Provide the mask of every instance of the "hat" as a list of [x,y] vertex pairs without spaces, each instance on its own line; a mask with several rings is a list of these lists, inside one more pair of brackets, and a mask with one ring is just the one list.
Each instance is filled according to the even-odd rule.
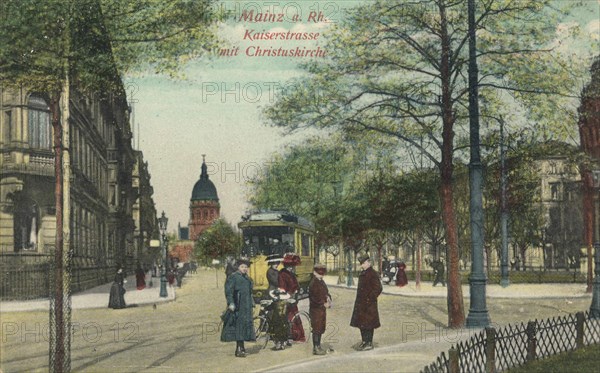
[[244,264],[248,266],[252,263],[249,258],[244,257],[240,257],[242,258],[237,259],[236,264],[236,266],[240,266],[240,265]]
[[273,264],[281,262],[284,259],[278,254],[271,254],[266,257],[266,262],[270,264]]
[[314,271],[320,275],[325,275],[326,271],[326,266],[320,263],[318,263],[314,265]]
[[371,259],[370,258],[369,256],[365,254],[360,254],[362,255],[359,255],[357,259],[361,265],[366,261]]
[[283,265],[286,266],[295,266],[300,265],[301,261],[300,257],[296,254],[292,253],[286,253],[284,257],[283,258]]

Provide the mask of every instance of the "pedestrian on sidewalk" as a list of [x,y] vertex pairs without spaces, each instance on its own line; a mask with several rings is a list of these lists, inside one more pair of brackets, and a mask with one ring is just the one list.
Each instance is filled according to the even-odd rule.
[[139,262],[138,261],[137,266],[135,273],[136,279],[136,286],[137,290],[142,290],[146,287],[145,276],[145,272],[142,268]]
[[434,271],[434,280],[433,285],[434,287],[439,283],[443,284],[442,285],[442,286],[446,286],[445,279],[445,265],[442,259],[437,260],[433,261],[431,265]]
[[173,287],[176,279],[175,273],[173,268],[169,268],[167,272],[167,279],[169,286],[169,287]]
[[278,283],[279,272],[278,268],[283,259],[280,254],[271,254],[266,257],[266,261],[269,266],[266,274],[268,283],[268,287],[267,292],[270,292],[279,288],[279,281]]
[[[287,292],[293,299],[297,300],[297,295],[300,288],[295,272],[295,267],[301,263],[300,257],[294,253],[288,253],[284,255],[282,265],[283,263],[284,268],[280,270],[278,280],[279,287]],[[302,324],[301,318],[293,318],[298,312],[297,302],[288,304],[288,320],[291,324],[290,333],[290,339],[297,342],[305,342],[306,338]],[[288,340],[287,346],[291,346],[291,344]]]
[[406,269],[406,264],[402,261],[400,261],[398,265],[398,271],[396,275],[396,286],[401,287],[402,287],[408,284],[408,281],[407,276],[405,271]]
[[114,309],[119,309],[126,308],[126,304],[124,298],[125,290],[123,285],[127,282],[122,266],[117,265],[117,269],[113,283],[111,287],[109,298],[109,302],[108,307]]
[[246,258],[240,258],[237,262],[237,271],[228,276],[224,287],[228,308],[234,315],[234,322],[223,326],[221,336],[221,342],[227,342],[236,341],[235,357],[246,357],[246,353],[244,345],[244,341],[252,341],[256,340],[253,324],[253,315],[254,301],[252,295],[253,282],[247,274],[250,261]]
[[362,270],[359,276],[356,299],[352,316],[350,326],[359,328],[361,332],[361,337],[362,341],[356,350],[364,351],[373,349],[373,342],[374,329],[381,327],[378,312],[377,298],[382,293],[382,286],[378,275],[371,265],[369,256],[362,254],[358,258]]
[[326,309],[331,307],[331,297],[323,278],[326,273],[326,266],[322,264],[315,264],[314,268],[313,277],[310,282],[308,290],[309,294],[309,312],[312,332],[313,334],[313,355],[325,355],[326,351],[321,348],[321,337],[324,333],[326,328]]
[[287,312],[288,300],[292,297],[284,290],[279,288],[279,281],[278,283],[279,274],[278,267],[283,259],[280,254],[272,254],[265,257],[269,267],[266,274],[268,283],[267,295],[274,301],[268,306],[269,316],[268,331],[275,344],[274,349],[276,351],[284,350],[287,342],[289,330],[289,323],[287,317]]

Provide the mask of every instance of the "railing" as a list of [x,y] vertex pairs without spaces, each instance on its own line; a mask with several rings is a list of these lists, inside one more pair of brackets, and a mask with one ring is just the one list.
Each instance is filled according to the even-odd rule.
[[9,158],[4,160],[2,164],[2,172],[8,172],[12,171],[15,172],[19,172],[35,174],[40,174],[46,176],[54,176],[54,156],[50,155],[35,153],[37,154],[31,154],[28,163],[12,163]]
[[0,299],[4,300],[17,299],[24,299],[47,298],[49,294],[50,282],[51,282],[50,263],[41,264],[22,268],[9,267],[4,266],[0,272]]
[[488,328],[474,335],[466,341],[460,342],[449,350],[447,358],[444,352],[432,363],[424,368],[421,372],[426,373],[442,372],[447,373],[470,372],[499,372],[522,365],[528,362],[560,353],[577,349],[587,345],[600,343],[600,319],[589,319],[589,313],[577,312],[579,313],[543,320],[530,321],[526,324],[509,325],[498,329]]
[[[562,270],[539,270],[518,271],[510,271],[510,282],[515,284],[518,283],[527,283],[538,284],[547,283],[586,283],[587,278],[585,272],[570,270],[572,271]],[[501,277],[499,271],[490,271],[488,274],[488,284],[499,284]],[[433,271],[424,269],[421,273],[421,281],[432,281],[435,277]],[[469,284],[468,280],[470,272],[461,271],[461,280],[463,284]],[[409,281],[414,281],[415,277],[415,271],[409,270],[406,271]]]
[[[44,298],[48,298],[52,289],[54,270],[53,255],[43,254],[32,252],[4,252],[0,257],[0,300],[20,300]],[[70,290],[74,293],[109,282],[114,277],[114,267],[105,265],[88,267],[72,264],[71,273],[71,283]],[[48,247],[49,252],[54,250],[53,247]]]

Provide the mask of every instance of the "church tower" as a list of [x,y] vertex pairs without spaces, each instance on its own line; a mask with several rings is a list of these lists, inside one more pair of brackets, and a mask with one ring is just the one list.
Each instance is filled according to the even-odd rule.
[[220,217],[220,206],[215,185],[209,179],[207,171],[207,167],[205,161],[205,155],[203,155],[203,160],[200,178],[195,184],[193,188],[190,204],[189,237],[192,240],[196,240],[201,233],[205,230],[216,220]]

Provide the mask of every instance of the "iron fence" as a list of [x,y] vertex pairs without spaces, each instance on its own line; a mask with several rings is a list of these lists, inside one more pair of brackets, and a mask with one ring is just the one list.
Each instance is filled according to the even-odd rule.
[[50,263],[46,263],[33,266],[29,266],[25,268],[3,266],[2,270],[0,274],[1,278],[0,285],[0,299],[6,300],[21,299],[26,299],[47,298],[49,295],[50,283],[51,285]]
[[[55,268],[53,264],[54,257],[46,254],[23,252],[0,254],[0,299],[5,301],[49,298],[52,293]],[[71,276],[70,291],[79,292],[111,281],[114,275],[114,266],[96,266],[91,267],[77,266],[71,267],[69,271]]]
[[455,345],[449,350],[447,359],[444,352],[432,363],[426,366],[421,373],[498,372],[522,365],[530,361],[573,350],[592,344],[600,343],[600,319],[589,319],[589,313],[578,312],[578,313],[542,320],[531,321],[525,324],[508,325],[498,329],[490,327]]

